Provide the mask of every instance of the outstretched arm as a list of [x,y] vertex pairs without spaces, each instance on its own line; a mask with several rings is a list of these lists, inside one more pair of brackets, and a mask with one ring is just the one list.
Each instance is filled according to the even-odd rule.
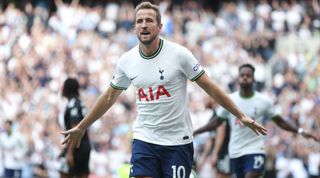
[[90,111],[80,123],[76,126],[71,129],[61,133],[65,135],[67,135],[66,136],[62,143],[63,144],[71,145],[73,148],[74,146],[78,147],[80,146],[81,140],[86,130],[89,126],[103,115],[115,102],[118,96],[121,94],[122,90],[113,89],[110,85],[107,90],[99,97],[93,107]]
[[310,133],[309,132],[304,130],[304,129],[296,127],[284,120],[281,116],[277,115],[273,117],[272,116],[272,120],[281,128],[288,131],[293,133],[297,133],[300,134],[306,138],[311,138],[316,141],[320,141],[320,139],[315,136],[314,134]]
[[221,89],[219,87],[217,84],[210,80],[208,76],[204,73],[201,77],[196,80],[197,84],[203,89],[205,90],[207,94],[211,96],[214,100],[227,110],[237,117],[243,124],[250,128],[258,135],[260,134],[265,135],[267,134],[267,130],[261,125],[257,123],[252,119],[247,116],[242,112],[240,110],[236,105],[225,92]]
[[211,119],[210,122],[209,122],[205,125],[197,129],[193,132],[194,137],[195,136],[204,132],[215,130],[217,127],[223,123],[223,120],[215,118],[216,119]]

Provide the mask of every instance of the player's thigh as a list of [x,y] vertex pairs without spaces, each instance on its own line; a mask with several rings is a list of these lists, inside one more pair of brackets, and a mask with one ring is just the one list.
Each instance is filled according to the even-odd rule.
[[243,157],[238,157],[240,158],[234,158],[230,159],[231,163],[231,171],[235,176],[237,178],[245,178],[244,175],[245,177],[244,170],[244,166]]
[[156,178],[160,178],[162,177],[161,172],[161,165],[158,154],[156,148],[157,146],[149,143],[134,139],[132,145],[132,155],[130,163],[131,163],[130,168],[130,177],[141,178],[145,178],[149,177]]
[[193,161],[193,157],[194,151],[192,142],[188,144],[176,146],[169,146],[163,147],[161,151],[160,150],[161,156],[161,163],[164,175],[162,176],[165,178],[189,178],[191,172]]
[[86,148],[84,149],[78,150],[74,152],[74,167],[71,168],[70,173],[74,175],[81,176],[85,176],[89,174],[90,172],[89,166],[90,154],[90,148]]
[[244,177],[247,178],[259,178],[263,175],[265,163],[265,155],[263,154],[251,154],[249,155],[245,155],[244,158],[244,162],[245,166],[244,171],[246,176]]

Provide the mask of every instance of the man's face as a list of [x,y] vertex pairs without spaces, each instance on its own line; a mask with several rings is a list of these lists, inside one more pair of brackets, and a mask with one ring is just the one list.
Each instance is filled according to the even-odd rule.
[[135,25],[134,29],[137,36],[140,42],[145,45],[150,44],[154,41],[159,34],[162,26],[162,24],[158,24],[156,18],[156,13],[154,10],[150,9],[140,9],[136,14],[136,18]]
[[11,124],[7,122],[6,121],[4,126],[5,130],[5,131],[9,133],[10,131],[11,133],[11,128],[12,130],[11,125]]
[[244,67],[240,69],[239,74],[239,83],[241,88],[249,88],[253,86],[254,80],[254,75],[252,69],[248,67]]

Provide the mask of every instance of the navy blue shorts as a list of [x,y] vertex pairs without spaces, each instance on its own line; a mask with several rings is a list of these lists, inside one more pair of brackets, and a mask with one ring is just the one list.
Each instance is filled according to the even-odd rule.
[[190,174],[192,167],[194,150],[193,147],[193,143],[188,144],[184,145],[172,146],[163,146],[149,143],[134,139],[132,145],[132,152],[130,173],[130,177],[145,176],[156,178],[188,178]]
[[248,154],[250,155],[245,155],[240,157],[231,159],[231,168],[233,173],[236,174],[236,178],[244,178],[245,174],[245,173],[250,172],[261,172],[261,174],[264,170],[265,160],[265,155],[263,154]]
[[4,177],[7,178],[21,178],[22,176],[22,170],[9,169],[5,168],[4,171]]

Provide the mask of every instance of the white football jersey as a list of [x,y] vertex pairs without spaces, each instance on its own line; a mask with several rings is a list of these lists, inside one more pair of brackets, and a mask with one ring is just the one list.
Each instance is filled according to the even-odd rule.
[[[257,136],[251,129],[247,127],[238,119],[232,114],[223,108],[219,107],[217,115],[222,118],[228,119],[231,128],[231,132],[229,146],[229,150],[230,158],[237,158],[244,155],[251,154],[265,153],[264,146],[265,148],[265,142],[266,136],[261,135]],[[272,101],[268,98],[260,93],[255,91],[253,96],[247,98],[241,97],[239,91],[230,94],[231,98],[240,109],[243,112],[248,116],[255,120],[257,123],[262,124],[264,119],[269,119],[274,115]]]
[[187,80],[195,81],[204,73],[203,69],[189,50],[177,44],[161,39],[158,50],[152,56],[145,56],[137,46],[122,55],[118,62],[111,84],[112,88],[126,90],[132,82],[135,89],[136,96],[137,118],[133,128],[133,138],[147,142],[162,145],[180,145],[192,142],[192,125],[188,109],[187,84]]

